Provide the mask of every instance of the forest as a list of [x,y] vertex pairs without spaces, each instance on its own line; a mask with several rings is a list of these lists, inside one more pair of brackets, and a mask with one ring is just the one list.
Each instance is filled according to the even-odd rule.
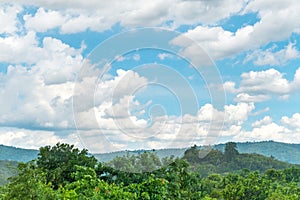
[[223,152],[216,149],[207,150],[198,148],[196,145],[186,150],[182,158],[176,158],[172,156],[160,158],[156,155],[155,150],[142,152],[137,155],[126,155],[117,157],[107,163],[100,162],[85,149],[79,150],[72,145],[59,143],[54,146],[46,146],[40,148],[37,158],[31,161],[18,163],[15,175],[9,178],[8,183],[0,187],[0,199],[6,200],[17,199],[114,199],[126,199],[130,200],[141,199],[201,199],[210,200],[214,199],[253,200],[273,199],[292,200],[300,200],[300,165],[291,164],[277,160],[273,156],[268,157],[257,154],[240,153],[237,149],[236,143],[230,142],[225,145]]

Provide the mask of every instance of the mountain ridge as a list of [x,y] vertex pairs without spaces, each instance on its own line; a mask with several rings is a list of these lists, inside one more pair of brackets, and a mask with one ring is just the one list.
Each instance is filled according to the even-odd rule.
[[[234,142],[237,144],[237,148],[240,153],[255,153],[263,155],[269,157],[273,157],[277,159],[282,161],[287,162],[294,164],[300,164],[300,144],[294,144],[272,141],[261,141],[259,142]],[[135,150],[131,151],[127,150],[107,153],[97,153],[93,155],[101,162],[107,162],[111,160],[117,156],[122,156],[128,154],[138,154],[144,152],[154,151],[160,158],[164,157],[168,157],[172,155],[176,155],[182,156],[187,148],[174,148],[166,149],[144,150]],[[19,148],[10,146],[0,145],[0,160],[8,160],[22,162],[26,162],[34,159],[37,157],[39,150],[27,149]],[[224,151],[225,143],[221,143],[209,147],[223,151]],[[206,146],[198,146],[198,148],[203,148]]]

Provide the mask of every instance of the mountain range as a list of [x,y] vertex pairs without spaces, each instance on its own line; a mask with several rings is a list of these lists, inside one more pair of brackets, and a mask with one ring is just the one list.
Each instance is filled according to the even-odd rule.
[[[237,148],[240,153],[255,153],[263,155],[268,157],[272,157],[279,160],[295,164],[300,164],[300,144],[291,144],[279,142],[271,141],[265,141],[261,142],[251,142],[237,143]],[[0,145],[0,160],[6,160],[22,162],[26,162],[35,159],[40,151],[31,149],[25,149],[8,146]],[[128,154],[137,154],[141,153],[145,151],[154,151],[160,158],[164,157],[168,157],[172,155],[181,157],[186,149],[174,148],[172,149],[144,150],[126,151],[122,151],[106,153],[97,154],[93,155],[101,162],[106,162],[110,161],[117,156],[122,156]],[[224,151],[225,144],[218,144],[210,148],[212,148]],[[198,146],[198,148],[203,148],[203,146]]]

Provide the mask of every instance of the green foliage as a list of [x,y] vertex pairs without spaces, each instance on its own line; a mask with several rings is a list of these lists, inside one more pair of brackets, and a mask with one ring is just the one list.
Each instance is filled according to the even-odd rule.
[[5,185],[7,183],[7,179],[12,176],[16,175],[17,171],[17,169],[18,163],[15,161],[0,160],[0,186],[3,185]]
[[[9,183],[0,189],[0,199],[26,199],[78,199],[82,200],[89,199],[98,199],[102,200],[111,199],[116,200],[120,199],[133,200],[147,199],[151,200],[176,199],[196,200],[200,199],[213,200],[219,199],[250,200],[273,200],[284,199],[293,200],[300,199],[300,169],[296,167],[283,169],[270,168],[263,171],[253,171],[247,169],[223,173],[211,173],[215,170],[220,170],[222,166],[228,169],[238,169],[251,161],[256,168],[263,169],[267,166],[276,166],[273,159],[259,156],[255,154],[240,154],[235,152],[233,159],[228,160],[223,153],[217,150],[212,151],[205,157],[198,156],[201,150],[194,147],[185,153],[185,159],[173,158],[160,159],[153,153],[144,153],[135,156],[131,155],[116,158],[112,163],[122,169],[130,169],[137,165],[139,172],[146,169],[157,169],[142,173],[129,173],[117,170],[109,166],[94,162],[94,158],[88,155],[86,150],[80,151],[67,144],[58,144],[52,148],[48,146],[41,149],[38,160],[19,164],[17,175],[11,178]],[[199,169],[207,171],[207,177],[203,175]],[[259,167],[259,162],[263,163],[263,167]],[[206,166],[211,166],[213,170],[209,170]],[[254,158],[259,160],[254,163]],[[234,162],[238,167],[234,168]],[[168,166],[163,163],[170,163]],[[66,165],[69,169],[62,166]]]
[[106,164],[109,166],[121,171],[137,173],[146,172],[150,172],[155,170],[161,167],[162,163],[158,157],[152,152],[144,152],[143,153],[136,155],[132,155],[128,154],[126,155],[127,156],[117,157],[108,163]]
[[169,199],[168,188],[167,189],[168,183],[169,182],[164,179],[156,178],[152,174],[147,180],[139,184],[133,184],[129,185],[126,189],[132,193],[135,193],[137,198],[137,199],[154,200]]
[[278,169],[282,169],[295,167],[299,168],[299,165],[295,165],[276,160],[276,159],[256,154],[240,154],[236,148],[236,144],[231,142],[232,143],[227,143],[225,148],[225,152],[223,153],[219,150],[212,149],[208,152],[206,156],[202,158],[202,157],[198,155],[205,155],[207,150],[205,149],[200,149],[193,147],[187,150],[183,158],[187,160],[191,165],[191,170],[198,172],[204,177],[212,173],[221,173],[236,172],[242,170],[246,168],[254,171],[257,170],[263,172],[271,168]]
[[28,163],[20,163],[18,167],[19,171],[18,175],[10,178],[10,183],[2,189],[1,199],[5,200],[18,199],[53,199],[57,199],[55,192],[51,189],[51,184],[46,182],[45,173],[41,170],[37,168],[34,162],[30,162]]
[[74,177],[70,176],[76,171],[76,166],[84,166],[94,168],[97,162],[97,161],[93,156],[89,156],[87,149],[80,150],[76,148],[72,145],[66,144],[61,144],[59,143],[52,147],[48,146],[40,148],[37,160],[37,166],[45,172],[46,176],[47,183],[51,182],[56,189],[61,185],[65,185],[67,183],[74,181]]
[[230,161],[235,160],[237,156],[239,153],[237,149],[236,143],[232,142],[229,142],[225,144],[225,149],[224,154],[226,161]]
[[76,172],[72,174],[74,177],[75,181],[66,185],[65,187],[60,187],[60,192],[64,199],[121,199],[135,199],[136,195],[132,193],[124,191],[123,189],[113,184],[109,184],[106,182],[97,178],[96,172],[92,168],[80,166],[76,166]]

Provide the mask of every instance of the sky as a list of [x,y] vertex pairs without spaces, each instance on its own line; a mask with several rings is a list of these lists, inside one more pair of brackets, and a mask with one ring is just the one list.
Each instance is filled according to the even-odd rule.
[[120,1],[38,0],[27,1],[21,0],[10,1],[2,0],[0,6],[0,144],[24,148],[37,149],[42,146],[65,142],[80,148],[87,148],[91,153],[141,149],[186,148],[194,144],[201,145],[223,143],[229,141],[244,142],[272,140],[289,143],[300,143],[300,4],[298,0],[209,0],[190,1],[186,0]]

